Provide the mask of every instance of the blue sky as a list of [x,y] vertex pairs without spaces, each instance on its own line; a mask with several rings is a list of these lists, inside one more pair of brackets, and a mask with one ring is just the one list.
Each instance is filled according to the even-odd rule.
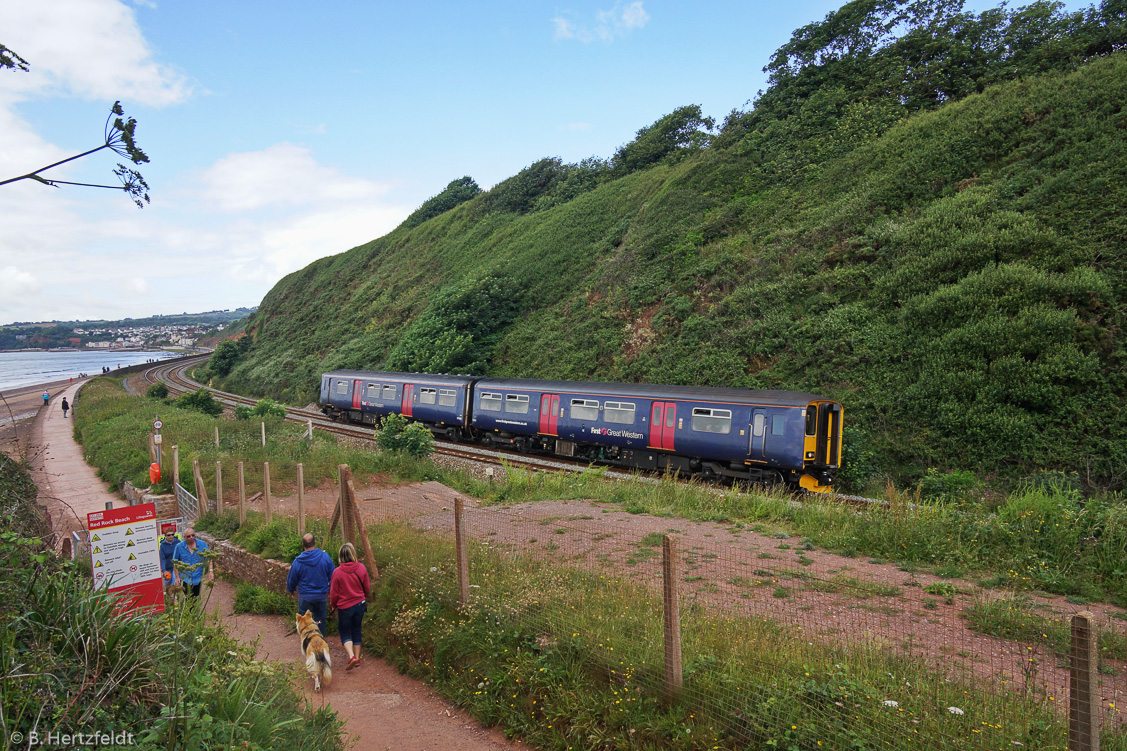
[[[0,41],[31,63],[31,73],[0,71],[0,180],[19,175],[99,144],[106,115],[116,99],[139,121],[137,139],[152,161],[139,168],[151,187],[152,204],[140,211],[118,191],[71,187],[57,189],[27,181],[0,187],[0,322],[135,317],[256,305],[278,279],[318,258],[333,255],[385,234],[451,180],[469,174],[485,189],[543,157],[609,157],[641,128],[681,105],[697,104],[718,120],[749,102],[764,85],[763,65],[794,29],[822,18],[840,4],[834,0],[662,2],[658,0],[578,0],[574,2],[210,2],[119,2],[115,0],[6,0],[0,4]],[[45,174],[58,179],[112,184],[117,156],[104,152]]]

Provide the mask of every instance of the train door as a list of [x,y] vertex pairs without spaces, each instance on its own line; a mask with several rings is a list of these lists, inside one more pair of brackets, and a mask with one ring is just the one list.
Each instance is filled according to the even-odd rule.
[[363,391],[363,382],[360,380],[353,380],[352,408],[356,410],[362,410],[361,399]]
[[402,405],[402,415],[409,417],[413,417],[413,398],[415,387],[411,384],[405,384],[403,388]]
[[761,409],[753,409],[750,427],[749,448],[749,456],[753,459],[762,459],[765,454],[766,419],[765,410]]
[[541,398],[539,418],[539,433],[556,436],[558,432],[559,405],[560,399],[558,395],[552,394],[543,394]]
[[674,432],[676,424],[676,404],[671,402],[654,402],[652,406],[649,442],[649,447],[673,451],[674,447]]

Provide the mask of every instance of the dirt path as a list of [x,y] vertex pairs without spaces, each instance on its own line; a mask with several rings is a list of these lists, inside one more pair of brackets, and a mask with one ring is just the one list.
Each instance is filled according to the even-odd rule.
[[[366,654],[361,667],[346,672],[347,659],[338,639],[328,637],[334,668],[332,685],[320,694],[312,692],[312,679],[302,681],[305,697],[315,706],[326,704],[333,707],[344,721],[355,751],[421,751],[457,749],[461,751],[511,751],[529,749],[526,745],[508,741],[499,729],[484,728],[466,713],[450,706],[425,684],[400,674],[391,664]],[[220,616],[231,636],[248,645],[257,645],[257,658],[300,665],[299,640],[294,633],[291,618],[233,613],[234,586],[224,581],[217,581],[208,602],[209,609]]]

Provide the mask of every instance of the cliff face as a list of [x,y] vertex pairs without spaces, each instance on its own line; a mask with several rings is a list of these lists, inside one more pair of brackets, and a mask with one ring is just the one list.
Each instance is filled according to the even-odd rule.
[[846,405],[848,478],[857,480],[880,470],[908,480],[931,468],[961,467],[1019,478],[1046,471],[1081,472],[1092,485],[1121,486],[1127,474],[1123,322],[1127,267],[1127,56],[1117,52],[1065,71],[1029,77],[889,121],[875,132],[864,132],[854,103],[810,138],[768,138],[781,125],[732,116],[712,141],[667,149],[660,159],[632,172],[611,161],[581,190],[573,190],[577,166],[547,160],[447,211],[289,275],[268,294],[251,323],[255,343],[232,371],[226,386],[303,403],[313,398],[321,371],[343,367],[802,389],[837,398]]

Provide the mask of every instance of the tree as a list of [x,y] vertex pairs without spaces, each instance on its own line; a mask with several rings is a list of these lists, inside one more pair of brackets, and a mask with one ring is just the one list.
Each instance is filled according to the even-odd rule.
[[[39,174],[50,169],[95,153],[103,149],[108,149],[136,164],[148,163],[149,158],[138,146],[135,139],[136,118],[125,117],[121,104],[118,100],[112,107],[104,129],[104,137],[102,145],[20,176],[0,181],[1,186],[27,179],[36,181],[49,186],[70,185],[124,190],[139,208],[150,202],[148,191],[149,187],[140,172],[119,163],[113,172],[121,182],[121,186],[92,184],[46,179]],[[30,69],[27,61],[5,46],[0,44],[0,68],[11,68],[26,71]]]
[[712,137],[711,131],[715,128],[715,120],[703,116],[699,105],[687,105],[679,108],[661,118],[651,125],[637,131],[635,140],[619,148],[611,161],[612,170],[616,176],[626,175],[650,166],[669,156],[708,147]]

